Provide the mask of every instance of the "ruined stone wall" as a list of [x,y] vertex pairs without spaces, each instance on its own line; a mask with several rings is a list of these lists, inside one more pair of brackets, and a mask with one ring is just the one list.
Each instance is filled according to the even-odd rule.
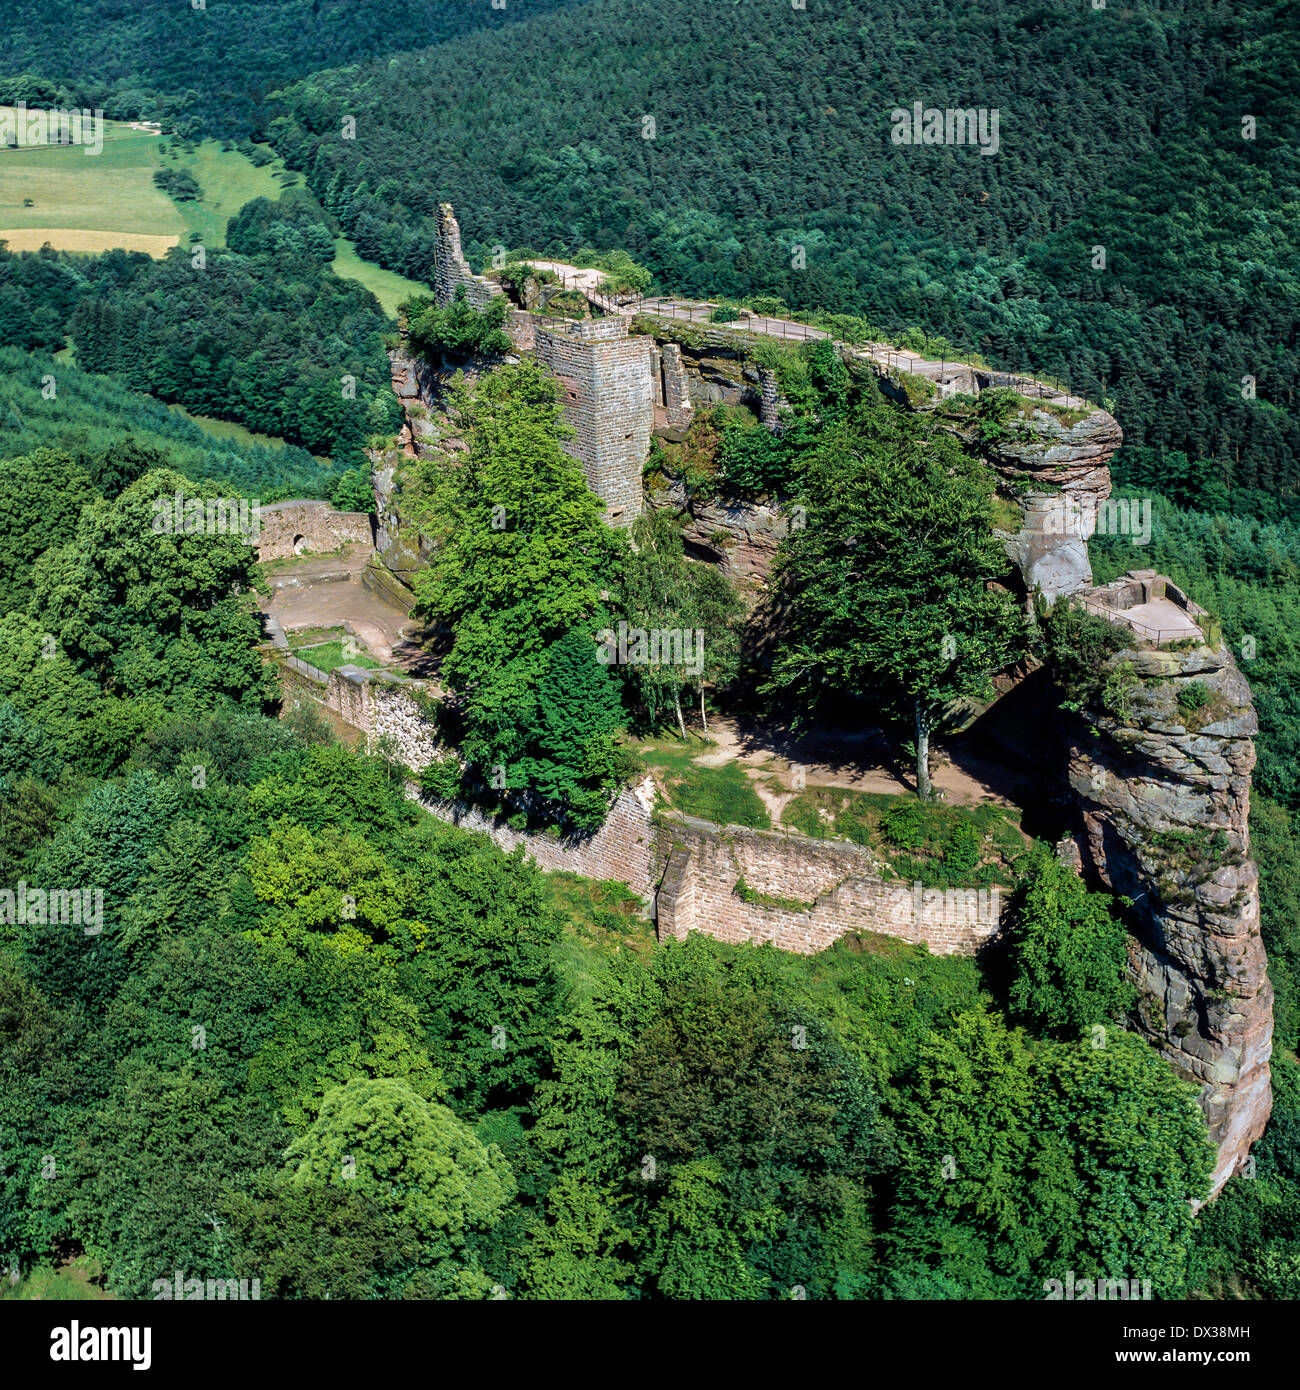
[[[1107,674],[1129,662],[1133,683],[1123,709],[1072,720],[1066,729],[1067,774],[1081,813],[1077,843],[1084,874],[1134,901],[1130,967],[1139,992],[1135,1023],[1181,1075],[1196,1083],[1218,1155],[1212,1189],[1221,1187],[1265,1128],[1271,1107],[1272,996],[1260,929],[1257,867],[1249,856],[1248,814],[1257,722],[1248,685],[1222,643],[1173,653],[1137,642],[1107,663]],[[1204,682],[1212,701],[1193,715],[1180,710],[1176,694],[1193,681]]]
[[474,274],[465,260],[462,252],[460,228],[450,203],[438,204],[435,216],[435,261],[434,282],[436,301],[440,307],[445,307],[455,300],[458,288],[464,287],[466,301],[478,309],[482,309],[494,298],[502,297],[503,291],[492,282]]
[[337,512],[325,501],[291,500],[259,508],[260,528],[258,559],[264,561],[290,557],[297,553],[323,553],[335,550],[340,545],[355,542],[369,544],[372,539],[370,519],[367,513]]
[[409,787],[408,792],[436,817],[465,829],[486,834],[504,851],[509,852],[520,846],[543,870],[565,870],[598,880],[617,880],[648,902],[653,896],[657,879],[656,834],[652,819],[654,789],[648,782],[623,791],[613,805],[603,825],[591,835],[564,837],[512,829],[477,808],[460,802],[445,802],[421,799],[417,789]]
[[[807,955],[825,950],[846,933],[875,932],[926,945],[935,954],[972,954],[998,933],[1002,903],[1000,890],[929,890],[883,877],[871,851],[850,843],[823,841],[732,826],[723,828],[688,816],[664,816],[659,835],[668,857],[656,904],[659,937],[683,938],[694,929],[728,942],[770,943],[783,950]],[[759,896],[757,901],[740,895],[746,889]]]
[[610,525],[629,526],[642,509],[642,474],[653,424],[655,391],[649,339],[629,335],[626,318],[579,321],[534,319],[535,352],[560,382],[566,418],[576,432],[564,447],[582,463],[590,489],[605,502]]

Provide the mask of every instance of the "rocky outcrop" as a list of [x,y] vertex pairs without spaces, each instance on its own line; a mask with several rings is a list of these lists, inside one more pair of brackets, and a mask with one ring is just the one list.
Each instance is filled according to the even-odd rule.
[[1257,723],[1249,688],[1225,645],[1181,643],[1178,651],[1156,648],[1134,636],[1133,645],[1107,661],[1107,694],[1102,706],[1073,721],[1067,731],[1068,775],[1080,812],[1078,843],[1083,869],[1114,892],[1132,899],[1131,969],[1140,994],[1134,1023],[1185,1077],[1195,1082],[1218,1154],[1212,1187],[1217,1192],[1265,1128],[1271,1106],[1272,997],[1261,936],[1257,868],[1249,856],[1248,813]]
[[[1000,477],[1000,493],[1021,513],[1018,529],[1001,532],[1008,553],[1020,571],[1027,594],[1039,589],[1049,600],[1084,589],[1093,583],[1086,542],[1095,531],[1099,511],[1112,492],[1108,463],[1123,441],[1122,429],[1110,413],[1028,378],[1003,376],[978,369],[947,367],[948,376],[935,380],[923,373],[901,373],[913,379],[896,386],[900,373],[888,374],[879,362],[868,363],[891,387],[890,396],[915,411],[932,415],[937,424],[980,453]],[[989,428],[979,415],[979,395],[994,386],[1018,392],[1020,409],[997,428]]]
[[985,454],[1023,510],[1021,530],[1005,537],[1006,548],[1020,570],[1028,592],[1038,589],[1052,599],[1087,587],[1093,580],[1086,542],[1094,532],[1099,510],[1112,491],[1108,462],[1122,442],[1122,432],[1115,418],[1103,410],[1093,410],[1078,421],[1043,408],[1033,410],[1022,428],[1008,438],[984,442]]
[[682,526],[682,536],[688,557],[716,564],[722,572],[737,581],[764,581],[769,572],[777,549],[789,531],[789,516],[767,503],[715,498],[705,501],[691,498],[680,479],[667,478],[663,485],[652,487],[646,500],[651,507],[673,510]]

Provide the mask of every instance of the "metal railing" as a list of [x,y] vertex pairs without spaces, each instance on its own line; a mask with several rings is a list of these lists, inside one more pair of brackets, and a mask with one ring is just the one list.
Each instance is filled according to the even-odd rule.
[[328,685],[329,679],[328,674],[313,666],[296,656],[290,655],[285,658],[286,664],[297,672],[322,685]]
[[1204,640],[1204,634],[1189,614],[1188,620],[1195,632],[1188,632],[1185,626],[1174,629],[1158,628],[1140,619],[1131,618],[1126,611],[1111,608],[1094,600],[1078,599],[1078,603],[1086,612],[1103,618],[1115,624],[1127,627],[1148,640],[1158,647],[1164,643],[1190,639],[1199,636]]
[[[646,315],[690,322],[710,322],[709,316],[720,304],[713,301],[680,300],[672,296],[634,296],[626,299],[589,287],[563,272],[558,273],[562,289],[582,293],[589,301],[610,314]],[[1006,386],[1026,398],[1062,404],[1066,408],[1084,408],[1088,400],[1074,391],[1067,380],[1064,386],[1057,386],[1030,375],[982,369],[956,358],[952,367],[966,367],[972,372],[987,370],[991,387]],[[939,379],[949,374],[946,356],[934,359],[913,351],[871,342],[862,345],[846,344],[858,357],[866,356],[892,373],[903,372],[933,380],[932,373],[917,370],[917,366],[937,366]],[[716,326],[785,340],[810,341],[834,338],[830,331],[794,320],[753,314],[748,324],[736,319]]]

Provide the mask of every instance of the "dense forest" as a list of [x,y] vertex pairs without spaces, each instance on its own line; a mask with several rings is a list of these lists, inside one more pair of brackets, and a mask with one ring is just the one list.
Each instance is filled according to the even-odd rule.
[[[661,287],[726,299],[771,293],[795,308],[855,312],[893,332],[918,323],[1004,366],[1054,373],[1094,399],[1113,398],[1131,446],[1207,459],[1221,484],[1294,498],[1300,478],[1300,438],[1292,405],[1297,363],[1297,87],[1271,74],[1300,70],[1300,14],[1293,0],[1242,6],[1163,3],[1097,9],[1075,4],[853,2],[830,16],[767,2],[735,9],[680,0],[621,0],[548,15],[521,26],[334,73],[317,73],[286,91],[272,137],[368,256],[421,279],[427,277],[426,221],[439,199],[455,203],[472,256],[496,246],[623,247],[655,270]],[[892,145],[889,112],[912,102],[1000,111],[1000,152]],[[342,139],[343,117],[356,117],[355,139]]]
[[557,8],[572,0],[509,0],[509,4],[466,4],[453,0],[215,0],[210,4],[126,4],[116,0],[9,0],[0,34],[0,73],[11,75],[0,81],[0,100],[101,107],[110,119],[165,118],[184,134],[207,128],[223,135],[256,136],[264,127],[266,94],[288,78],[342,62],[436,42],[481,27],[497,27]]
[[[10,920],[0,937],[4,1010],[4,1251],[26,1268],[69,1239],[98,1259],[114,1292],[142,1296],[171,1275],[260,1278],[265,1297],[731,1297],[1035,1297],[1054,1270],[1119,1277],[1137,1268],[1167,1295],[1204,1276],[1205,1258],[1187,1200],[1204,1193],[1211,1152],[1191,1092],[1143,1041],[1117,1030],[1106,1049],[1079,1046],[1078,1029],[1125,1009],[1124,932],[1112,906],[1044,852],[1026,862],[1013,936],[1000,969],[883,945],[806,959],[701,940],[657,947],[632,931],[622,890],[594,884],[585,900],[484,840],[436,822],[406,798],[400,769],[339,747],[308,719],[269,720],[271,677],[257,655],[252,552],[236,537],[154,535],[148,505],[185,481],[161,466],[116,486],[64,467],[58,497],[48,495],[49,459],[10,460],[4,489],[21,512],[49,511],[48,531],[8,550],[0,711],[6,730],[0,797],[7,879],[51,890],[73,882],[105,885],[99,931]],[[480,410],[479,466],[489,477],[530,456],[541,480],[564,469],[554,400],[525,369],[499,376]],[[565,577],[539,575],[533,602],[578,602],[596,538],[572,500],[535,518]],[[539,729],[555,732],[545,670],[525,652],[501,667],[508,687],[539,671]],[[462,620],[463,662],[486,661],[492,632]],[[557,681],[560,716],[573,686]]]
[[[81,372],[114,376],[126,386],[198,412],[234,420],[252,430],[285,439],[348,467],[366,463],[364,446],[370,435],[392,435],[399,418],[383,341],[390,322],[371,292],[332,273],[333,235],[310,196],[290,191],[277,203],[257,198],[230,221],[225,249],[175,247],[163,261],[119,250],[92,257],[43,252],[12,254],[0,247],[0,317],[16,346],[54,350],[69,336]],[[300,455],[283,461],[301,477],[311,471]]]
[[[807,958],[702,939],[656,945],[621,886],[551,876],[418,808],[390,756],[348,752],[308,715],[277,720],[275,680],[259,654],[254,552],[237,537],[155,534],[149,504],[188,482],[143,446],[119,444],[84,461],[38,453],[4,462],[0,670],[2,880],[44,891],[103,885],[95,930],[8,915],[0,929],[1,1254],[38,1272],[60,1247],[86,1250],[114,1293],[144,1297],[173,1276],[259,1279],[263,1298],[1033,1298],[1064,1268],[1080,1277],[1149,1277],[1158,1296],[1231,1290],[1295,1297],[1299,1087],[1288,1052],[1278,1052],[1276,1117],[1248,1182],[1237,1180],[1200,1221],[1187,1203],[1204,1193],[1212,1154],[1193,1094],[1147,1044],[1117,1024],[1132,1001],[1119,908],[1038,847],[1022,863],[1006,949],[981,962],[865,938]],[[420,601],[447,630],[448,715],[472,762],[502,756],[579,815],[608,778],[621,721],[671,716],[673,691],[620,684],[573,635],[622,613],[646,622],[689,602],[723,625],[737,616],[652,525],[635,553],[601,523],[568,454],[553,384],[525,362],[492,374],[458,404],[467,447],[454,480],[446,460],[426,459],[414,494],[429,525],[445,528]],[[914,421],[871,389],[810,370],[792,476],[816,507],[817,478],[843,450],[873,459],[876,515],[933,530],[934,513],[913,514],[906,477],[935,478]],[[1287,810],[1263,805],[1259,836],[1278,974],[1280,1042],[1296,1039],[1295,918],[1300,862]],[[989,518],[990,491],[954,457],[942,506]],[[473,524],[490,498],[529,519],[523,528]],[[975,631],[1002,627],[1001,614],[953,609]],[[1115,1023],[1106,1048],[1079,1043],[1100,1017]],[[793,550],[785,564],[817,574],[822,552]]]
[[[499,245],[624,248],[652,267],[664,289],[735,299],[771,294],[794,308],[859,313],[891,333],[918,325],[1000,365],[1055,374],[1095,400],[1113,399],[1131,447],[1146,451],[1159,471],[1170,453],[1201,459],[1242,511],[1267,498],[1294,514],[1300,463],[1293,394],[1297,368],[1297,84],[1283,75],[1300,71],[1298,0],[1199,5],[1161,0],[1098,9],[1078,3],[852,1],[831,15],[770,0],[734,7],[677,0],[615,0],[577,6],[519,0],[503,10],[412,0],[363,7],[285,0],[131,12],[102,0],[103,25],[32,0],[0,36],[0,64],[34,76],[8,79],[0,98],[98,100],[112,115],[154,114],[184,133],[270,134],[368,258],[424,281],[432,266],[431,209],[445,197],[456,203],[472,255]],[[998,111],[999,151],[893,144],[890,111],[913,102]]]
[[219,484],[221,490],[271,503],[289,497],[332,497],[341,475],[338,468],[295,446],[280,447],[217,437],[186,416],[155,399],[125,387],[117,380],[84,372],[67,361],[6,346],[0,350],[0,436],[5,454],[29,455],[40,446],[53,448],[93,475],[97,462],[115,443],[146,447],[157,457],[165,457],[195,482]]

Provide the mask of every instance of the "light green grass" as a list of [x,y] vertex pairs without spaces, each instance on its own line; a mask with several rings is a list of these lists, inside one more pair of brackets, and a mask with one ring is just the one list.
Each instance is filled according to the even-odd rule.
[[11,1285],[7,1277],[0,1279],[0,1300],[29,1301],[97,1301],[112,1300],[114,1296],[99,1287],[95,1281],[99,1276],[98,1266],[85,1257],[56,1267],[36,1266],[16,1285]]
[[185,243],[190,242],[192,232],[205,247],[224,247],[228,222],[245,204],[259,197],[277,200],[283,191],[283,182],[275,175],[284,168],[278,161],[258,168],[246,155],[234,150],[223,150],[217,140],[207,140],[200,143],[193,153],[177,149],[168,141],[168,152],[160,159],[160,167],[191,171],[201,188],[201,198],[194,202],[182,202],[174,205],[186,228]]
[[342,639],[321,644],[293,648],[294,654],[326,674],[341,666],[351,665],[373,670],[382,669],[382,664],[357,650],[346,651]]
[[[69,238],[63,249],[93,252],[115,245],[113,235],[177,239],[185,232],[185,223],[170,198],[152,183],[158,166],[158,138],[107,140],[100,155],[88,155],[82,147],[72,146],[0,150],[0,237],[27,229],[49,229],[80,233],[82,238]],[[61,238],[50,236],[50,242],[58,248]],[[10,238],[15,247],[21,244],[18,237]],[[29,197],[33,206],[23,206]]]
[[[156,131],[133,129],[130,122],[111,120],[104,120],[103,125],[104,145],[121,140],[156,140],[160,138]],[[18,114],[18,109],[12,105],[0,104],[0,116],[13,117]]]
[[685,743],[677,741],[651,740],[635,746],[635,750],[658,775],[657,779],[665,789],[668,804],[675,810],[720,824],[733,824],[760,829],[770,829],[770,816],[740,763],[733,761],[715,767],[701,766],[694,760],[713,751],[714,746],[696,741]]
[[195,423],[215,438],[233,440],[242,445],[259,445],[280,449],[287,447],[286,441],[281,438],[252,431],[239,423],[204,415],[195,414],[176,403],[167,403],[169,409]]
[[[93,255],[117,246],[162,257],[171,245],[198,242],[209,248],[224,248],[228,221],[248,202],[261,196],[276,201],[287,187],[303,187],[301,174],[287,169],[279,158],[259,167],[248,156],[208,139],[193,147],[180,147],[174,139],[131,130],[125,123],[105,122],[105,144],[99,155],[87,155],[81,146],[0,149],[0,239],[8,239],[12,250],[33,250],[47,240],[54,248]],[[359,282],[374,295],[388,315],[395,317],[398,303],[414,294],[428,294],[428,287],[360,258],[349,240],[339,237],[332,268],[338,276]],[[202,192],[197,201],[175,202],[152,181],[159,168],[190,171]]]
[[337,253],[331,267],[339,277],[352,279],[360,283],[376,297],[387,314],[395,318],[398,304],[414,294],[429,296],[429,287],[362,259],[357,255],[351,242],[341,237],[336,241]]
[[[931,887],[978,887],[995,883],[1008,885],[1015,879],[1015,866],[1027,847],[1019,828],[1019,812],[991,801],[970,806],[923,803],[909,795],[861,792],[832,787],[809,787],[787,802],[780,817],[783,825],[811,836],[843,838],[871,848],[899,877]],[[960,825],[972,828],[979,840],[979,863],[973,868],[957,868],[949,858],[954,833]],[[906,835],[890,829],[889,817],[903,812],[914,820]]]

